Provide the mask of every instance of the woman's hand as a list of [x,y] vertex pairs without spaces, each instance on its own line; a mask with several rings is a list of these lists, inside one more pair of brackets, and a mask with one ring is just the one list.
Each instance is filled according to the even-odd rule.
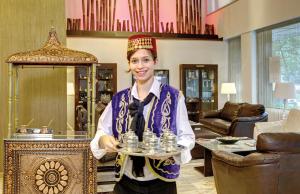
[[115,140],[116,139],[112,136],[108,135],[104,135],[100,137],[99,144],[101,149],[105,149],[108,152],[116,152],[118,151],[116,146],[120,143],[119,142]]

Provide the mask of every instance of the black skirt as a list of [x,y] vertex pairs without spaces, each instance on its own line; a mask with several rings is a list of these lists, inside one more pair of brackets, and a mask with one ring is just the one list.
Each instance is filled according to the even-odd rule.
[[117,182],[114,188],[114,194],[177,194],[176,182],[166,182],[159,179],[152,180],[148,181],[139,181],[132,179],[128,178],[127,176],[123,175],[121,181]]

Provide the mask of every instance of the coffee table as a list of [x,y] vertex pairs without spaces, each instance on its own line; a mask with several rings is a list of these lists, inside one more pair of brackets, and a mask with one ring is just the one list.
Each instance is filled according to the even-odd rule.
[[212,153],[211,152],[216,150],[230,152],[239,154],[244,155],[244,154],[248,154],[255,151],[256,150],[255,141],[254,139],[241,140],[237,142],[234,144],[224,144],[215,139],[206,139],[198,138],[196,141],[197,144],[204,148],[204,162],[203,173],[205,177],[209,176],[213,176],[212,165],[211,161],[212,157]]
[[[205,128],[201,123],[198,123],[193,121],[189,121],[195,135],[196,140],[197,139],[200,138],[209,139],[213,139],[217,137],[218,137],[222,136],[210,130]],[[204,158],[204,148],[201,146],[197,144],[196,144],[194,148],[191,150],[192,158],[195,159],[200,159]]]

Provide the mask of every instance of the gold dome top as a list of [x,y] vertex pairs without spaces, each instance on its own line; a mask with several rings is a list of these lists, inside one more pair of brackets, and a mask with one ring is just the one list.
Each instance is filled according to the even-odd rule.
[[78,51],[69,49],[63,46],[58,40],[56,31],[52,28],[49,33],[48,39],[43,47],[37,50],[22,52],[14,54],[8,57],[7,61],[8,63],[23,64],[23,65],[28,64],[43,64],[50,65],[54,64],[58,65],[62,64],[67,65],[71,65],[82,64],[80,65],[96,63],[98,62],[97,58],[93,55],[86,52]]

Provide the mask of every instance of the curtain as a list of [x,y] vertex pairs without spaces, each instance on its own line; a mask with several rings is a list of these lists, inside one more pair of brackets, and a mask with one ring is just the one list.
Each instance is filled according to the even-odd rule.
[[228,82],[234,82],[236,86],[236,91],[237,91],[236,95],[232,95],[231,97],[232,101],[239,102],[242,100],[241,97],[241,52],[241,38],[240,36],[228,40]]
[[258,90],[257,95],[258,103],[262,104],[266,107],[272,107],[273,102],[273,98],[272,83],[270,83],[269,78],[269,59],[272,55],[272,30],[265,30],[263,31],[257,32],[257,88]]

